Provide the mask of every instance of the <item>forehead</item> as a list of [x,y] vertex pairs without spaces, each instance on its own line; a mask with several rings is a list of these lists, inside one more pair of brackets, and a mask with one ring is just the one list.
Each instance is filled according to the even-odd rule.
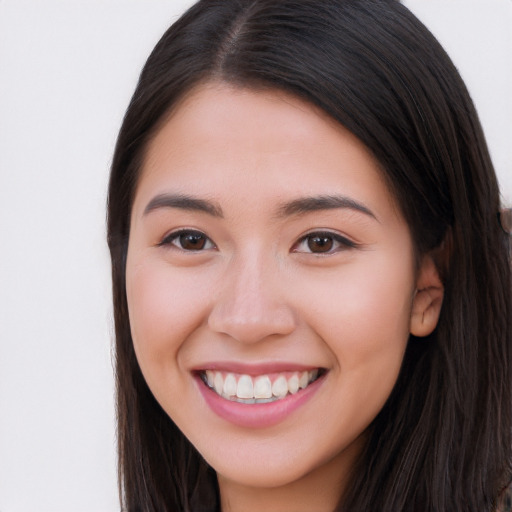
[[[160,151],[164,143],[169,149],[180,150],[179,144],[186,137],[193,136],[198,143],[215,143],[229,150],[246,142],[249,133],[254,143],[265,143],[260,149],[265,149],[269,152],[277,149],[283,151],[297,143],[310,142],[323,146],[340,137],[349,139],[371,158],[368,150],[358,139],[321,109],[310,103],[283,91],[275,89],[253,89],[235,86],[222,82],[207,82],[197,86],[187,93],[170,111],[164,118],[148,145],[143,168],[151,167],[155,156],[155,150]],[[284,144],[283,133],[290,144]],[[172,135],[174,146],[168,144]]]
[[382,176],[377,162],[363,144],[351,133],[318,108],[289,94],[275,90],[255,90],[235,87],[222,83],[208,83],[194,88],[168,115],[148,145],[139,182],[137,198],[168,189],[178,193],[189,193],[192,186],[197,194],[207,196],[227,193],[230,189],[262,196],[266,198],[310,194],[326,194],[332,186],[364,199],[379,196],[389,203],[394,203]]

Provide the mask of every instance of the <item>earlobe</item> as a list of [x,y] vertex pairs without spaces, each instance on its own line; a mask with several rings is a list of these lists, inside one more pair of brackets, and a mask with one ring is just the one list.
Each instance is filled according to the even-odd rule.
[[419,271],[416,286],[416,290],[413,299],[410,327],[410,333],[419,337],[423,337],[431,334],[437,325],[439,318],[444,295],[444,287],[434,260],[431,255],[426,255],[423,259]]

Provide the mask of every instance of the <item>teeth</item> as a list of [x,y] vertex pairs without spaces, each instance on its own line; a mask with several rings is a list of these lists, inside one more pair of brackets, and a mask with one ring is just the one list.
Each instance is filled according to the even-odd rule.
[[285,397],[288,392],[288,384],[286,378],[283,376],[281,376],[273,383],[272,388],[272,394],[277,397]]
[[253,382],[250,376],[246,375],[242,375],[238,382],[237,390],[236,394],[238,398],[246,399],[254,397],[253,390]]
[[272,387],[270,379],[268,376],[261,376],[256,379],[254,383],[254,398],[261,399],[266,399],[272,397]]
[[222,394],[223,388],[224,380],[221,373],[220,372],[215,374],[214,381],[214,390],[220,395]]
[[288,379],[287,386],[290,393],[293,394],[297,393],[299,389],[299,379],[298,375],[294,375]]
[[248,375],[239,375],[231,373],[224,374],[220,371],[206,370],[202,376],[204,382],[218,394],[228,399],[248,403],[264,403],[284,398],[289,394],[295,394],[300,390],[304,389],[317,378],[319,373],[318,369],[308,371],[296,372],[279,375],[272,381],[269,375],[261,375],[254,378]]
[[223,390],[223,394],[227,396],[235,396],[237,393],[237,382],[235,376],[232,374],[228,374],[225,379],[224,381]]

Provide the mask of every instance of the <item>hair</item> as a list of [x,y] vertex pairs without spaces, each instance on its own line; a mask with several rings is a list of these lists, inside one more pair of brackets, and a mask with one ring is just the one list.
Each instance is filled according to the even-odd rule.
[[218,80],[241,88],[282,90],[317,106],[359,138],[374,155],[410,229],[417,255],[434,254],[446,293],[438,325],[427,339],[410,338],[399,377],[389,400],[369,428],[369,440],[358,461],[337,510],[394,512],[407,511],[491,511],[498,495],[511,477],[512,443],[512,311],[510,241],[497,222],[500,200],[498,185],[478,117],[465,86],[453,64],[433,35],[397,0],[202,0],[189,9],[161,38],[146,63],[124,118],[113,158],[108,196],[108,240],[112,259],[117,397],[119,472],[121,504],[125,511],[218,511],[221,503],[215,474],[154,399],[139,369],[131,338],[125,286],[125,272],[131,208],[148,143],[180,100],[199,84]]

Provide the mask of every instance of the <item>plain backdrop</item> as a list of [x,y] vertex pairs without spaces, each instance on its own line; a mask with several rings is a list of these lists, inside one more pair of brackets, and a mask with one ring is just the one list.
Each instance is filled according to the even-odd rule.
[[[143,62],[161,34],[191,2],[172,0],[44,0],[0,0],[0,512],[112,512],[118,510],[115,464],[115,433],[111,352],[112,334],[109,264],[105,238],[105,200],[109,166],[117,132]],[[485,129],[506,202],[512,201],[512,0],[408,0],[407,5],[426,23],[452,56],[471,92]]]

